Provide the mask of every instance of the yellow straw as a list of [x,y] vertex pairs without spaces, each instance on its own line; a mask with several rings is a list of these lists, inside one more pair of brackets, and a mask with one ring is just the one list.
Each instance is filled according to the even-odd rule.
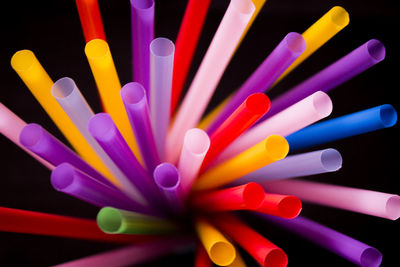
[[236,251],[233,245],[214,227],[210,224],[204,220],[198,219],[195,225],[198,236],[211,260],[213,262],[218,265],[222,266],[226,266],[232,263],[236,257]]
[[233,158],[226,161],[219,165],[208,170],[199,177],[193,188],[195,191],[213,188],[227,184],[262,167],[284,158],[287,154],[289,150],[289,145],[285,138],[278,135],[271,135],[261,142],[257,144]]
[[32,51],[28,50],[20,50],[14,54],[11,60],[11,65],[28,88],[59,129],[79,155],[91,165],[95,168],[112,182],[118,184],[116,179],[111,174],[109,170],[105,166],[95,152],[86,141],[79,131],[55,99],[51,94],[51,89],[53,82]]

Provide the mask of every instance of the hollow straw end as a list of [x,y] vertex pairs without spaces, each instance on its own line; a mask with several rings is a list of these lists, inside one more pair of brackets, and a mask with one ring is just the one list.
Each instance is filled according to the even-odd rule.
[[75,170],[73,166],[68,163],[63,163],[59,165],[51,172],[51,183],[54,188],[59,191],[64,190],[70,186],[73,182],[75,173]]
[[44,129],[39,125],[35,123],[30,123],[25,126],[21,131],[19,137],[19,142],[25,147],[29,149],[39,148],[41,143],[44,131]]
[[271,135],[265,139],[265,149],[268,157],[274,161],[276,161],[285,158],[289,151],[289,144],[285,138],[281,136],[277,135]]
[[287,266],[288,262],[288,258],[286,254],[283,250],[279,248],[275,248],[269,253],[267,255],[264,260],[263,265],[263,266],[267,267],[271,266],[278,267],[283,267]]
[[89,131],[96,140],[99,140],[106,141],[114,137],[116,133],[116,127],[110,115],[106,113],[99,113],[92,116],[93,117],[89,120],[88,127]]

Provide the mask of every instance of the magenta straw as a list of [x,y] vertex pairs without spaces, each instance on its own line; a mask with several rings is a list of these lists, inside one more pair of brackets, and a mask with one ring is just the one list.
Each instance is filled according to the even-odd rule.
[[138,82],[144,86],[148,97],[150,96],[149,92],[150,88],[150,59],[149,46],[154,37],[154,15],[155,5],[154,0],[130,0],[131,8],[131,20],[132,42],[132,53],[133,75],[133,81]]
[[146,171],[140,164],[117,128],[110,115],[106,113],[98,113],[91,118],[88,125],[89,131],[104,150],[127,177],[132,184],[137,188],[148,201],[150,203],[157,206],[159,198],[158,195],[158,190],[150,175]]
[[271,107],[269,111],[261,120],[268,118],[317,91],[322,91],[327,92],[331,90],[359,74],[383,60],[385,57],[385,47],[379,40],[372,39],[335,62],[290,90],[277,98],[272,100]]
[[300,33],[292,32],[285,36],[283,40],[279,44],[263,62],[253,73],[233,96],[206,130],[209,135],[213,133],[247,97],[252,94],[257,93],[265,93],[270,87],[280,76],[300,55],[306,49],[306,44],[304,39]]
[[126,196],[116,189],[99,182],[77,170],[71,165],[67,163],[62,163],[53,170],[51,174],[51,182],[54,188],[59,191],[67,194],[94,205],[99,207],[110,206],[121,209],[148,213],[145,207]]
[[370,246],[332,229],[328,227],[301,216],[299,216],[293,219],[285,219],[260,213],[253,213],[258,216],[277,225],[278,226],[320,246],[342,257],[359,266],[368,267],[379,267],[382,261],[382,254],[376,249]]
[[149,173],[152,174],[156,166],[161,163],[158,154],[150,120],[149,108],[145,90],[141,84],[133,82],[131,82],[122,87],[121,91],[121,95],[129,120],[135,135],[137,144],[138,144],[143,161]]

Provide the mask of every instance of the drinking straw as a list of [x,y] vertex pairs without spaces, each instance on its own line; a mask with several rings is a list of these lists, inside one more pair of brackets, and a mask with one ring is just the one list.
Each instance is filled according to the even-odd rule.
[[255,19],[261,10],[264,5],[266,1],[267,0],[252,0],[253,3],[255,7],[255,10],[247,26],[242,35],[238,45],[239,46],[242,41],[253,23]]
[[177,230],[177,226],[171,222],[154,217],[145,215],[138,213],[130,211],[118,209],[111,207],[104,207],[97,213],[97,223],[100,229],[106,233],[113,234],[144,234],[153,235],[164,234],[173,232]]
[[214,217],[212,221],[222,232],[231,237],[233,241],[241,246],[245,250],[258,262],[263,266],[274,267],[283,267],[287,265],[288,261],[287,257],[283,250],[278,247],[264,237],[242,222],[232,214],[221,214]]
[[150,91],[150,57],[149,46],[154,37],[154,20],[155,4],[154,0],[130,0],[131,10],[131,20],[132,42],[132,53],[133,75],[133,81],[137,82],[143,85],[146,91],[147,98],[150,96],[149,89]]
[[210,146],[210,140],[206,132],[198,128],[194,128],[187,131],[185,135],[180,157],[179,162],[177,166],[180,174],[182,191],[184,196],[188,195],[195,180],[198,174],[203,161],[206,154]]
[[254,210],[259,208],[263,202],[265,193],[263,187],[255,183],[251,182],[246,184],[234,187],[227,188],[209,192],[205,192],[199,193],[193,196],[191,200],[191,204],[195,207],[203,210],[209,212],[221,211],[244,210]]
[[101,100],[103,104],[104,111],[110,114],[127,143],[138,159],[141,161],[141,159],[129,121],[120,95],[121,85],[118,76],[108,44],[106,41],[99,39],[94,39],[87,43],[85,47],[85,52],[99,92]]
[[298,216],[297,218],[289,220],[264,214],[254,213],[258,216],[276,225],[320,246],[348,260],[357,265],[365,267],[376,267],[380,266],[382,259],[382,254],[376,249],[370,246],[352,238],[333,229],[318,223],[302,216]]
[[176,167],[169,163],[162,163],[156,167],[153,174],[154,181],[163,195],[167,203],[167,205],[171,210],[175,212],[179,212],[183,211],[183,195],[182,188],[180,180],[181,180],[179,173]]
[[340,153],[335,149],[330,148],[326,149],[303,153],[289,156],[283,159],[268,165],[238,179],[232,184],[237,185],[247,183],[251,181],[258,182],[278,180],[298,177],[307,176],[336,171],[340,169],[342,165],[342,158]]
[[19,141],[19,136],[22,129],[26,126],[26,122],[25,122],[19,117],[0,102],[0,133],[2,134],[38,161],[50,170],[56,168],[51,164],[42,158],[33,153],[24,147]]
[[264,213],[284,218],[288,219],[292,219],[298,216],[302,209],[302,203],[298,197],[294,196],[285,195],[277,194],[265,193],[262,203],[256,210],[257,212]]
[[138,243],[155,239],[154,237],[143,235],[110,235],[101,231],[97,225],[96,221],[92,220],[46,213],[0,207],[0,231],[42,235],[69,238],[83,239],[95,241],[127,244]]
[[216,130],[211,133],[210,140],[211,144],[203,162],[200,172],[206,168],[209,163],[237,138],[241,135],[269,110],[270,105],[270,101],[268,97],[262,93],[254,93],[247,97],[233,112]]
[[198,179],[194,185],[193,189],[197,191],[201,190],[214,188],[231,182],[239,178],[271,163],[284,158],[288,154],[289,148],[287,141],[282,137],[278,135],[271,135],[264,140],[245,151],[235,157],[205,171]]
[[212,41],[190,86],[181,106],[176,115],[168,137],[167,150],[167,161],[174,163],[177,162],[183,142],[183,137],[187,130],[196,126],[199,121],[223,74],[230,60],[242,34],[255,9],[254,4],[249,0],[231,0],[231,1]]
[[176,41],[176,50],[174,59],[171,102],[171,114],[172,116],[179,102],[183,87],[184,87],[196,47],[201,33],[211,0],[189,0],[186,7],[185,11],[179,30]]
[[36,57],[32,51],[28,50],[20,50],[13,55],[11,61],[11,65],[39,103],[69,142],[79,155],[92,166],[106,177],[112,180],[112,176],[110,172],[101,161],[100,159],[87,142],[57,102],[51,95],[51,89],[53,82]]
[[297,195],[301,200],[313,203],[365,214],[384,218],[392,220],[397,220],[400,216],[400,196],[393,194],[379,192],[355,188],[320,183],[300,180],[283,180],[279,181],[261,183],[267,190],[283,194]]
[[214,162],[215,165],[238,154],[264,139],[266,137],[270,135],[275,134],[286,136],[299,130],[323,118],[329,116],[332,111],[332,103],[330,97],[324,92],[319,91],[298,102],[272,117],[260,123],[241,136],[234,142],[224,150]]
[[151,121],[158,152],[161,160],[165,160],[165,155],[166,137],[169,126],[170,118],[171,91],[173,67],[174,53],[175,48],[173,42],[166,38],[157,38],[150,42],[150,99]]
[[151,126],[149,108],[145,90],[141,84],[135,82],[131,82],[123,86],[121,90],[121,96],[132,128],[144,163],[148,170],[151,174],[156,166],[161,163],[158,154],[153,133]]
[[197,218],[195,224],[196,231],[198,236],[208,255],[212,262],[220,266],[226,266],[232,263],[236,256],[236,251],[234,247],[224,236],[218,229],[207,221],[202,218]]
[[272,116],[291,105],[310,95],[315,92],[320,91],[328,92],[378,63],[385,58],[385,47],[381,42],[375,39],[371,39],[345,56],[330,65],[296,86],[275,99],[273,101],[270,112],[264,117],[266,118]]
[[198,243],[196,246],[195,256],[194,263],[193,267],[212,267],[212,263],[204,247],[201,243]]
[[314,124],[287,136],[287,141],[289,142],[291,151],[301,150],[313,146],[358,135],[393,126],[397,121],[397,113],[393,106],[387,104],[382,105],[360,111]]
[[62,163],[53,170],[51,174],[51,184],[56,190],[67,194],[86,202],[99,207],[110,206],[131,210],[143,212],[147,211],[145,207],[124,195],[122,192],[114,188],[108,186],[95,180],[76,169],[71,165],[67,163]]
[[88,125],[89,131],[103,149],[126,176],[127,180],[121,181],[125,187],[132,187],[133,184],[151,205],[156,206],[159,204],[160,199],[158,195],[158,190],[150,175],[146,171],[138,161],[119,131],[110,115],[106,113],[98,113],[91,118]]
[[229,101],[207,129],[207,133],[213,133],[220,124],[245,100],[248,95],[256,93],[265,93],[273,83],[294,61],[305,50],[306,46],[304,39],[301,34],[294,32],[289,32],[283,39],[263,62],[259,66],[253,73],[234,94]]
[[94,39],[101,39],[106,41],[101,15],[99,7],[97,0],[75,0],[82,28],[86,43]]

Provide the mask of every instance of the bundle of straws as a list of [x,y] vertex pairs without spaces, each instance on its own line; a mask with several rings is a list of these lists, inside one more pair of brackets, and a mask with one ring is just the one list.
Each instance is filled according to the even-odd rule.
[[337,171],[342,167],[341,153],[334,148],[312,149],[327,143],[394,126],[397,121],[397,113],[392,105],[384,104],[329,119],[333,106],[328,92],[385,59],[385,47],[379,40],[371,39],[284,93],[270,100],[268,92],[322,46],[349,24],[349,14],[341,6],[334,6],[302,33],[290,32],[284,37],[246,80],[213,110],[205,113],[226,69],[266,1],[262,0],[231,0],[193,79],[188,81],[189,72],[211,0],[188,0],[176,41],[154,35],[155,17],[155,0],[131,0],[132,82],[121,85],[104,29],[98,0],[75,0],[86,44],[84,51],[96,84],[103,112],[95,114],[72,78],[64,77],[53,81],[32,50],[19,50],[11,57],[11,66],[65,137],[66,144],[37,123],[27,123],[0,102],[0,132],[51,171],[50,180],[54,189],[100,208],[96,220],[4,207],[0,207],[0,230],[4,231],[71,238],[126,245],[124,247],[64,263],[57,266],[123,266],[137,264],[195,245],[195,266],[246,266],[246,256],[263,266],[287,266],[288,258],[284,250],[254,229],[246,220],[248,216],[291,232],[328,250],[359,266],[380,266],[383,256],[378,249],[301,215],[302,202],[315,204],[393,220],[400,218],[400,195],[318,182],[296,178]]

